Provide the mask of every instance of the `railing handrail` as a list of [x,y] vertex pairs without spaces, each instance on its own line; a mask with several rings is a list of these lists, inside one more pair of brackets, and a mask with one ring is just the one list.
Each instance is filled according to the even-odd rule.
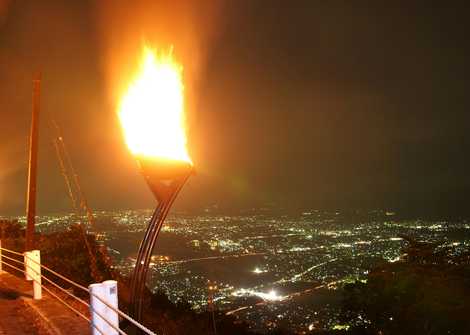
[[11,253],[14,254],[18,255],[23,257],[24,255],[25,254],[16,251],[5,248],[0,246],[0,249]]
[[27,255],[25,255],[29,260],[38,265],[42,268],[50,272],[56,276],[77,287],[83,290],[88,293],[88,289],[83,286],[64,276],[49,268],[42,264],[41,264]]
[[[71,293],[65,289],[61,287],[48,278],[42,275],[40,276],[63,292],[90,308],[90,304],[79,298],[75,296]],[[111,322],[101,315],[98,311],[94,310],[93,311],[110,326],[120,333],[120,334],[127,335],[125,332],[116,327]],[[39,275],[41,274],[36,271],[36,270],[30,267],[29,267],[32,271]],[[94,295],[96,297],[101,300],[98,296]],[[31,260],[31,257],[27,259]],[[70,305],[69,308],[73,308]],[[114,310],[111,305],[110,307]],[[59,296],[57,298],[60,300]],[[73,311],[77,312],[75,309]],[[86,320],[90,321],[88,318]]]
[[[1,263],[10,267],[14,269],[23,273],[25,273],[25,270],[19,268],[3,261],[1,261]],[[2,255],[2,259],[4,257],[6,257]]]
[[157,335],[146,327],[142,325],[134,319],[126,314],[120,310],[114,307],[97,295],[90,293],[88,289],[79,284],[74,282],[66,277],[59,274],[53,270],[41,264],[40,264],[31,258],[29,256],[28,259],[35,263],[39,265],[43,268],[52,273],[58,277],[76,286],[92,295],[109,308],[111,309],[140,329],[144,331],[150,335]]
[[[29,256],[27,253],[22,253],[2,247],[0,245],[0,250],[3,251],[26,258],[33,263],[37,264],[43,269],[51,273],[57,277],[79,288],[95,298],[123,318],[127,320],[135,326],[149,335],[157,335],[155,333],[125,313],[111,305],[110,303],[98,295],[91,292],[83,286],[47,267]],[[84,305],[88,307],[98,316],[121,335],[128,335],[122,330],[113,324],[97,311],[90,306],[90,304],[63,288],[52,280],[36,270],[26,263],[3,254],[0,257],[21,264],[43,278],[49,283],[72,298],[77,300]],[[100,333],[105,335],[103,331],[93,324],[90,319],[82,313],[41,283],[31,276],[31,279],[41,286],[44,289],[52,296],[90,324]],[[0,259],[1,263],[25,274],[27,272]]]
[[152,335],[156,335],[156,333],[155,333],[144,326],[142,325],[137,321],[120,310],[115,308],[106,301],[97,295],[95,294],[89,293],[92,295],[109,308],[117,313],[140,329],[146,332],[147,334]]
[[24,265],[24,262],[18,260],[10,257],[8,256],[2,255],[2,258],[5,258],[12,261],[17,263],[20,264]]

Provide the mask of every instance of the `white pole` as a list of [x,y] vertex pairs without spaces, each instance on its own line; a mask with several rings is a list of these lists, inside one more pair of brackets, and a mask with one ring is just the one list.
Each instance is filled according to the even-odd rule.
[[42,282],[41,277],[42,279],[41,270],[41,263],[40,250],[34,250],[33,253],[35,260],[37,263],[34,264],[33,268],[35,268],[36,273],[35,271],[36,280],[33,285],[34,297],[34,299],[41,299],[42,297],[42,288],[41,284]]
[[29,258],[30,260],[30,251],[26,251],[25,253],[24,251],[24,256],[25,274],[25,278],[26,280],[31,281],[32,280],[31,273],[32,272],[29,264],[30,263]]
[[40,250],[33,250],[25,253],[25,264],[27,267],[27,276],[30,278],[28,279],[33,281],[33,298],[39,301],[42,297],[41,276],[41,271]]
[[114,308],[114,310],[106,306],[106,310],[105,314],[106,318],[115,328],[111,327],[108,323],[107,333],[105,334],[114,335],[119,335],[119,331],[115,330],[119,328],[119,316],[117,312],[118,308],[118,292],[117,281],[113,280],[107,280],[102,283],[104,290],[105,296],[105,300],[108,304]]
[[105,288],[101,283],[97,283],[89,285],[90,303],[91,325],[91,335],[102,335],[102,333],[107,335],[107,323],[99,315],[105,317],[106,307],[96,296],[106,301],[104,292]]

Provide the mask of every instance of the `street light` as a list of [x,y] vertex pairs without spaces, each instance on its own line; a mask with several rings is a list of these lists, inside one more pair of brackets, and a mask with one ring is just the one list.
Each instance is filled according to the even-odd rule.
[[157,206],[151,218],[139,248],[135,267],[131,280],[130,306],[129,312],[137,321],[142,322],[144,289],[150,260],[158,234],[169,211],[180,190],[194,170],[187,150],[184,108],[184,88],[182,80],[182,67],[173,60],[171,51],[167,54],[158,54],[149,47],[144,47],[143,56],[140,69],[130,85],[119,106],[119,115],[127,145],[136,158],[141,172],[158,202]]

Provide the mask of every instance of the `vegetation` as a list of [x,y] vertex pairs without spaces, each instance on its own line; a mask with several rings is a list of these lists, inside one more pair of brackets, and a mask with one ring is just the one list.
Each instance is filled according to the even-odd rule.
[[[62,232],[57,232],[49,234],[43,234],[37,233],[35,237],[36,248],[41,250],[41,263],[47,267],[54,270],[61,269],[57,272],[66,277],[71,278],[76,282],[86,287],[95,281],[90,270],[91,268],[91,262],[88,251],[83,239],[85,235],[92,252],[96,257],[98,270],[103,278],[112,278],[116,276],[112,271],[104,251],[96,241],[94,235],[83,233],[82,226],[74,225]],[[0,237],[2,241],[2,246],[11,250],[24,251],[25,236],[25,232],[22,225],[15,221],[12,222],[0,221]],[[60,284],[63,287],[74,289],[76,295],[83,295],[83,292],[77,290],[67,282],[61,280],[50,273],[45,273],[50,277]]]
[[409,244],[404,248],[402,260],[394,263],[385,263],[369,272],[367,281],[349,284],[344,287],[344,301],[342,313],[344,319],[351,327],[348,333],[371,334],[466,334],[470,326],[470,320],[468,316],[470,312],[470,250],[458,252],[453,248],[418,242],[410,238],[404,237]]

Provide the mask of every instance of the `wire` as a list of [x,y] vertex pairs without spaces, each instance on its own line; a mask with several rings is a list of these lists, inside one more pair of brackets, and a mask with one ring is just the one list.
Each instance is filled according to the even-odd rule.
[[14,254],[21,256],[25,256],[23,254],[15,251],[11,250],[1,247],[0,248],[0,249],[11,253]]
[[25,271],[8,263],[1,261],[2,264],[3,262],[3,264],[8,266],[23,273],[25,273]]
[[88,289],[81,285],[69,279],[47,267],[43,265],[31,258],[27,256],[26,257],[34,263],[41,266],[41,267],[50,272],[56,276],[77,287],[87,292],[88,292]]
[[90,321],[91,326],[93,327],[101,333],[99,334],[106,335],[100,328],[95,325]]
[[109,308],[117,313],[121,316],[129,321],[137,327],[145,332],[150,335],[156,335],[156,334],[144,326],[142,325],[131,317],[126,314],[118,309],[114,307],[97,295],[90,293],[90,294],[104,304]]
[[91,306],[87,302],[77,297],[65,289],[61,287],[57,284],[37,271],[33,268],[29,266],[27,266],[27,267],[38,275],[42,277],[41,278],[45,279],[46,281],[65,293],[73,298],[74,298],[83,304],[88,307]]
[[12,261],[20,264],[24,265],[24,262],[22,261],[20,261],[16,259],[3,255],[1,257]]
[[[136,326],[142,330],[146,332],[151,335],[156,335],[148,329],[131,318],[124,313],[114,307],[100,297],[94,294],[89,293],[105,304],[109,308],[128,320]],[[70,296],[76,299],[86,306],[90,307],[90,304],[75,296],[48,278],[43,275],[39,273],[34,269],[29,266],[27,267],[37,274],[56,287]],[[94,312],[113,327],[114,327],[109,321],[105,319],[95,311]],[[118,329],[117,330],[121,332],[125,335],[128,335]],[[38,264],[38,262],[32,261]],[[32,259],[28,257],[30,260]]]
[[[52,296],[71,310],[89,323],[103,335],[107,335],[104,332],[95,325],[91,323],[90,319],[88,318],[82,313],[73,307],[58,296],[46,287],[33,278],[33,280],[37,283]],[[2,261],[2,263],[15,269],[24,273],[25,273],[25,271],[18,268]]]
[[44,279],[49,283],[51,284],[68,295],[74,298],[83,304],[88,307],[91,306],[87,302],[78,297],[77,297],[65,289],[61,287],[48,278],[44,276],[40,276]]
[[[100,297],[96,295],[91,293],[84,287],[63,276],[41,264],[27,256],[26,257],[34,263],[39,265],[43,268],[52,273],[58,277],[84,290],[95,297],[109,308],[115,312],[122,317],[126,319],[138,328],[150,335],[156,335],[156,334],[129,316],[118,309],[111,305]],[[32,278],[32,280],[39,284],[43,288],[50,294],[78,315],[90,322],[90,320],[84,315],[51,291],[42,284],[37,281],[36,279]],[[70,296],[76,299],[85,305],[90,306],[90,305],[81,299],[75,296],[48,278],[41,274],[41,278],[42,278]],[[127,335],[127,334],[113,325],[107,320],[102,316],[93,310],[97,315],[108,323],[112,327],[117,330],[120,334]],[[0,262],[10,267],[23,273],[27,273],[25,271],[17,267],[3,261]],[[19,263],[24,264],[7,256],[2,255],[2,257],[13,260]],[[29,266],[27,267],[37,274],[39,274],[36,270]],[[102,331],[93,325],[101,334],[105,334]]]
[[38,282],[37,280],[33,279],[36,283],[41,284],[39,285],[55,298],[61,302],[63,304],[70,309],[79,316],[81,317],[90,323],[90,319],[88,318],[82,313],[69,304],[64,300],[55,294],[50,290],[46,287]]
[[123,335],[127,335],[127,333],[126,333],[119,328],[114,325],[103,316],[91,307],[90,310],[91,308],[92,313],[94,313],[100,317],[103,320],[110,326],[121,334]]
[[[40,282],[36,279],[31,276],[31,279],[38,284],[45,290],[55,298],[74,312],[81,317],[87,321],[90,322],[90,319],[85,316],[85,315],[69,304],[64,300],[54,293]],[[29,268],[34,271],[38,274],[35,270],[30,267]],[[43,277],[42,275],[41,278]]]

